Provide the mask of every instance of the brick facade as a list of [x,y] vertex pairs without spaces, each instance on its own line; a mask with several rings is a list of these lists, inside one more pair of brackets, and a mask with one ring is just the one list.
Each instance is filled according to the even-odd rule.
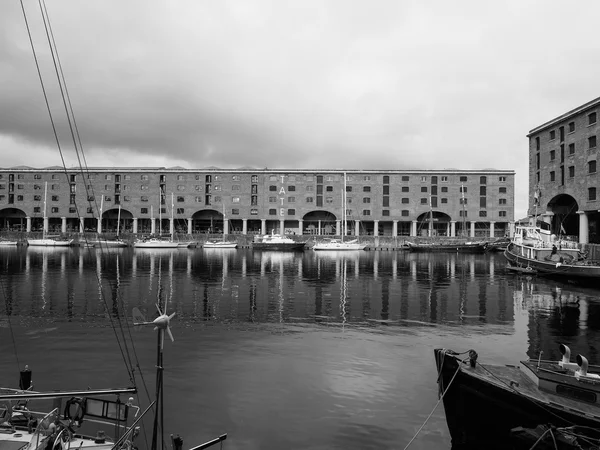
[[[597,98],[531,130],[528,135],[529,141],[529,188],[530,194],[529,215],[539,214],[547,221],[553,224],[554,233],[559,234],[562,228],[567,235],[578,236],[580,243],[599,242],[598,234],[600,199],[598,189],[598,173],[597,164],[600,124],[600,98]],[[540,201],[537,205],[533,196],[537,189],[541,194]]]
[[[435,235],[457,235],[463,224],[462,187],[464,191],[467,234],[482,236],[505,236],[514,220],[514,171],[500,170],[427,170],[395,171],[260,169],[210,169],[190,170],[179,168],[91,168],[85,172],[55,168],[38,169],[26,167],[0,169],[0,228],[40,229],[43,224],[45,198],[48,226],[56,230],[77,231],[81,228],[89,231],[98,229],[97,218],[102,216],[101,232],[114,229],[117,213],[126,230],[141,232],[164,230],[174,226],[182,231],[205,232],[210,228],[224,227],[226,232],[255,233],[285,228],[285,232],[298,233],[338,234],[341,222],[345,173],[347,215],[353,233],[380,235],[419,235],[428,215],[433,211]],[[160,226],[156,223],[160,215],[162,219]]]

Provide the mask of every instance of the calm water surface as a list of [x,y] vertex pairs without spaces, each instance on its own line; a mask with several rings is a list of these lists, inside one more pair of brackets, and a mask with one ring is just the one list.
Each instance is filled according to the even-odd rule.
[[[35,389],[122,387],[130,384],[124,360],[134,363],[139,392],[135,402],[144,408],[148,403],[148,392],[153,392],[156,337],[151,327],[131,329],[131,309],[137,306],[152,320],[156,315],[155,302],[168,300],[168,311],[177,313],[172,325],[175,342],[165,341],[165,431],[182,435],[185,449],[227,432],[226,449],[361,449],[404,448],[437,404],[437,388],[433,349],[444,346],[459,351],[476,348],[481,362],[512,364],[526,357],[559,358],[557,344],[563,342],[592,361],[600,361],[597,353],[600,322],[599,290],[506,273],[503,255],[415,254],[400,252],[303,253],[255,252],[249,250],[187,249],[177,250],[0,248],[0,297],[3,306],[0,318],[0,386],[16,386],[19,368],[27,364],[33,369]],[[450,441],[441,404],[409,449],[450,449]],[[135,344],[126,351],[117,344],[117,336]]]

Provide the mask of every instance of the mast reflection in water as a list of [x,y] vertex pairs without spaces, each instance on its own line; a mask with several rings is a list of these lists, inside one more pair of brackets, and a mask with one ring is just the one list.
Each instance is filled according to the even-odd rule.
[[[14,368],[14,352],[8,329],[25,345],[18,348],[20,358],[35,369],[40,389],[60,388],[60,377],[51,372],[57,363],[51,353],[59,348],[77,362],[73,376],[81,378],[81,386],[111,382],[123,386],[117,353],[106,330],[114,318],[127,318],[135,306],[151,317],[158,299],[168,299],[169,310],[177,313],[172,325],[175,342],[165,344],[167,408],[174,408],[166,428],[179,432],[187,442],[202,442],[227,429],[227,448],[403,448],[423,422],[438,399],[432,348],[476,349],[482,362],[514,364],[527,356],[558,359],[556,342],[563,342],[596,363],[600,311],[597,290],[507,273],[503,255],[435,254],[396,252],[262,252],[240,249],[96,249],[31,247],[27,248],[0,248],[1,295],[3,304],[0,364]],[[410,448],[449,448],[449,438],[441,406]],[[152,354],[154,339],[150,329],[134,333],[136,341],[142,341],[141,354]],[[17,368],[3,371],[0,383],[13,386]],[[154,371],[152,356],[147,357],[148,371]]]

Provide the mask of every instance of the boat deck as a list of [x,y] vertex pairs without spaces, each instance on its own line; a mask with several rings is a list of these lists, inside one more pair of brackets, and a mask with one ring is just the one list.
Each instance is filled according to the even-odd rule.
[[588,404],[555,394],[549,392],[541,391],[535,383],[523,372],[519,366],[505,365],[507,366],[487,365],[482,365],[478,363],[475,368],[465,364],[461,364],[461,371],[466,375],[470,375],[488,383],[492,384],[509,392],[513,392],[541,402],[554,407],[563,409],[572,413],[584,415],[595,419],[600,420],[600,408],[592,404]]

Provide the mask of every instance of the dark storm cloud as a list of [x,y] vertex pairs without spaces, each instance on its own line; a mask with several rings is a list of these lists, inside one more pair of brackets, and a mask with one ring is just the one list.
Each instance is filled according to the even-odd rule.
[[[167,2],[132,0],[125,2],[114,0],[46,0],[88,162],[97,165],[181,165],[191,167],[424,168],[493,168],[517,170],[517,217],[522,215],[527,203],[528,149],[526,131],[596,96],[597,63],[591,55],[598,53],[593,21],[600,6],[590,1],[570,10],[566,21],[564,2],[552,1],[494,3],[477,1],[446,2],[274,0],[238,1],[216,0]],[[53,165],[59,162],[18,1],[0,3],[0,127],[1,165]],[[68,150],[70,139],[36,1],[24,0],[61,140]]]

